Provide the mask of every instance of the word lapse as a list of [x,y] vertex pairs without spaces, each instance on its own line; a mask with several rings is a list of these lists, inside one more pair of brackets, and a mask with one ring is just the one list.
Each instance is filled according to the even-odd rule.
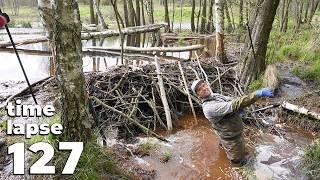
[[59,135],[62,134],[63,127],[61,124],[57,123],[54,124],[50,126],[48,123],[44,123],[39,125],[37,124],[25,124],[13,123],[12,120],[7,120],[7,134],[10,135],[25,135],[25,136],[27,139],[31,138],[32,135],[38,135],[36,134],[44,135],[48,135],[50,132],[55,135]]

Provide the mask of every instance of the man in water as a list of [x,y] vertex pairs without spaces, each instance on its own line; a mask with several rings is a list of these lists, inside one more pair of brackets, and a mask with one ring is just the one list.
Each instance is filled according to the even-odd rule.
[[274,92],[269,88],[264,88],[256,91],[247,95],[235,98],[230,97],[215,93],[212,94],[207,83],[203,80],[197,80],[192,83],[191,88],[194,94],[201,100],[203,112],[206,118],[212,123],[213,127],[216,131],[220,138],[222,145],[226,151],[228,159],[230,160],[233,166],[238,167],[246,164],[247,160],[245,156],[245,148],[244,139],[242,134],[243,130],[243,125],[240,113],[241,110],[257,101],[261,97],[272,97]]

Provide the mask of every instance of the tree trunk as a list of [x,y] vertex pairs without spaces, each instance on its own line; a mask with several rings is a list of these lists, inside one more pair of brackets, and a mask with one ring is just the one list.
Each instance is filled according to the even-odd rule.
[[303,2],[300,2],[300,0],[296,0],[295,3],[295,20],[294,31],[296,34],[299,30],[301,24],[302,8]]
[[168,4],[168,0],[164,0],[165,15],[165,21],[167,24],[168,25],[166,29],[166,32],[169,32],[170,30],[170,22],[169,13]]
[[239,4],[240,2],[239,7],[239,28],[243,29],[244,25],[243,18],[243,0],[240,0]]
[[192,5],[191,20],[191,28],[192,32],[195,32],[195,15],[194,17],[195,11],[195,0],[192,0]]
[[229,7],[227,0],[224,0],[224,5],[223,5],[225,12],[227,20],[227,26],[226,31],[229,33],[233,31],[232,22],[231,20],[228,5]]
[[130,27],[130,24],[128,12],[128,8],[127,3],[123,3],[124,18],[126,27]]
[[140,0],[136,0],[136,26],[140,26],[141,24],[141,17],[140,10],[141,12],[140,7]]
[[92,129],[92,119],[89,113],[89,101],[85,86],[85,81],[83,71],[83,62],[81,56],[82,47],[81,40],[81,25],[79,9],[77,1],[71,0],[61,0],[59,1],[55,1],[55,14],[56,12],[55,21],[60,23],[55,24],[53,37],[55,42],[57,63],[58,68],[57,75],[59,89],[61,94],[62,110],[61,119],[64,129],[62,139],[65,141],[82,141],[86,142],[91,137]]
[[171,32],[173,32],[174,25],[175,15],[175,0],[172,0],[172,14],[171,27]]
[[304,18],[303,22],[305,23],[308,22],[308,12],[310,4],[310,1],[313,2],[310,0],[307,0],[305,8],[305,12],[304,16],[303,20]]
[[197,21],[196,32],[199,32],[199,27],[200,17],[202,6],[202,1],[204,0],[200,0],[199,4],[199,8],[197,16]]
[[124,44],[124,34],[121,29],[120,22],[120,13],[118,11],[117,4],[117,0],[110,0],[111,3],[114,10],[114,11],[116,18],[117,25],[120,36],[121,42],[121,62],[123,62]]
[[95,24],[96,22],[95,18],[95,14],[94,9],[93,0],[89,0],[89,4],[90,14],[90,22],[91,24]]
[[94,7],[99,20],[99,22],[101,25],[103,29],[108,29],[108,28],[107,24],[106,24],[102,14],[100,10],[100,8],[97,2],[97,0],[93,0]]
[[281,16],[280,30],[281,32],[285,32],[287,31],[288,19],[289,13],[289,9],[291,1],[292,0],[284,0],[283,3],[284,13],[282,17]]
[[144,6],[143,0],[140,0],[141,6],[142,22],[142,25],[146,25],[145,15]]
[[151,0],[147,0],[146,3],[146,9],[148,17],[149,24],[154,24],[153,9],[153,1]]
[[207,28],[206,28],[208,33],[213,33],[214,28],[213,23],[213,10],[214,0],[210,0],[209,11],[209,16],[207,24]]
[[316,11],[318,6],[319,6],[319,4],[320,0],[312,0],[311,5],[310,12],[309,16],[308,23],[312,23],[311,22]]
[[206,14],[207,16],[207,0],[203,0],[202,13],[201,20],[200,33],[203,34],[205,33],[206,29],[205,25],[206,25],[207,18]]
[[224,0],[215,0],[215,4],[216,22],[216,26],[215,24],[216,30],[216,60],[222,63],[226,63],[227,59],[224,50],[224,41],[223,43],[224,34],[223,30],[224,26],[224,22],[223,3]]
[[128,5],[129,11],[129,15],[130,13],[129,18],[130,26],[135,26],[136,24],[136,14],[134,8],[133,3],[132,1],[134,0],[128,0],[128,3],[129,7]]
[[240,74],[241,82],[246,88],[254,80],[256,80],[262,71],[264,71],[266,63],[265,58],[266,58],[267,46],[272,26],[276,13],[279,2],[279,0],[263,0],[257,7],[257,13],[251,18],[252,22],[249,23],[253,25],[253,29],[251,34],[253,43],[253,45],[255,52],[255,56],[250,49],[251,45],[250,38],[247,38],[246,46],[247,52],[246,56],[243,58],[243,62],[241,64],[241,69]]
[[53,39],[53,31],[55,22],[54,21],[54,17],[55,13],[53,8],[54,4],[50,1],[52,0],[38,0],[38,7],[40,14],[40,18],[41,16],[42,23],[46,31],[46,35],[49,40],[49,45],[51,49],[52,53],[52,65],[51,70],[53,70],[52,73],[53,76],[55,76],[56,68],[55,64],[56,60],[54,51],[55,47],[55,45]]

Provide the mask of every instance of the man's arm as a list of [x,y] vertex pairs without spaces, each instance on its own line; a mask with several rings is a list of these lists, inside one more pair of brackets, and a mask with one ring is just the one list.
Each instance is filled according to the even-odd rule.
[[203,111],[206,117],[217,117],[224,116],[230,113],[239,111],[240,110],[252,104],[257,101],[260,97],[272,97],[273,95],[272,90],[268,88],[264,88],[256,91],[247,95],[242,96],[237,98],[235,98],[231,101],[226,102],[212,101],[203,104]]
[[254,91],[253,93],[251,93],[247,95],[241,96],[243,97],[236,98],[232,100],[232,108],[234,112],[239,111],[239,110],[251,105],[252,104],[258,100],[259,98]]

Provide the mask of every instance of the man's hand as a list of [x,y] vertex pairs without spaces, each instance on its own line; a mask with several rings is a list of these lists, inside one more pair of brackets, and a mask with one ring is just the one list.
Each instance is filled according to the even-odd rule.
[[273,96],[273,92],[272,89],[268,88],[263,88],[261,89],[260,89],[256,91],[255,92],[256,96],[261,97],[272,97]]

